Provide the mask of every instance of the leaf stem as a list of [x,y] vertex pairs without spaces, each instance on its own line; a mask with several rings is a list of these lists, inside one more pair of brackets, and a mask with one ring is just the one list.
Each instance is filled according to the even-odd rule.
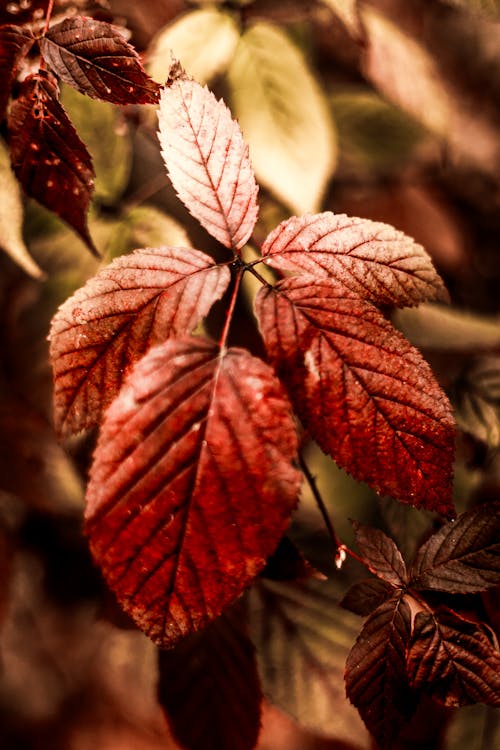
[[234,261],[238,268],[236,277],[229,306],[226,313],[226,317],[224,326],[219,343],[221,353],[225,347],[234,312],[236,302],[241,282],[245,268],[244,264],[238,259]]
[[50,21],[52,15],[54,3],[54,0],[49,0],[48,6],[47,8],[45,24],[42,33],[43,37],[44,36],[48,30]]

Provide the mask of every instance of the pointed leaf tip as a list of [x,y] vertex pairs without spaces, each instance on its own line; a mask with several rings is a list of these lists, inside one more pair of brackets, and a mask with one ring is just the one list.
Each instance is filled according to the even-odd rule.
[[223,101],[218,101],[210,91],[193,81],[178,79],[162,91],[159,113],[159,138],[167,171],[178,196],[191,213],[211,235],[228,248],[238,251],[247,241],[252,233],[258,215],[257,194],[258,190],[246,146],[240,130]]

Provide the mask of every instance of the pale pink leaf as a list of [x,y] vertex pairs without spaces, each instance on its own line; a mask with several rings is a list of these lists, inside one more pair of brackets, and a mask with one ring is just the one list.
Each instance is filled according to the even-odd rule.
[[226,289],[230,275],[227,267],[215,265],[210,257],[196,250],[172,247],[161,247],[156,249],[146,248],[116,259],[90,280],[61,306],[53,319],[50,334],[50,352],[55,380],[54,409],[56,429],[65,436],[98,423],[103,411],[117,395],[128,367],[145,353],[148,348],[172,336],[190,333]]
[[258,189],[248,154],[248,148],[243,139],[240,128],[223,101],[218,101],[210,91],[191,80],[178,79],[162,91],[159,115],[159,138],[167,171],[178,196],[191,213],[213,237],[227,247],[236,251],[246,243],[252,233],[258,215],[257,196]]
[[262,246],[262,254],[267,264],[279,269],[296,273],[308,273],[320,278],[332,277],[349,289],[378,305],[393,304],[399,306],[412,306],[426,300],[448,301],[448,294],[426,251],[410,237],[386,224],[330,212],[318,214],[308,214],[286,220],[270,233]]

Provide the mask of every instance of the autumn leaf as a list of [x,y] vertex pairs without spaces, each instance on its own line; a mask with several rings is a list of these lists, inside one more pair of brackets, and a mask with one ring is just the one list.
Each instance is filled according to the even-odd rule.
[[31,31],[15,25],[4,25],[0,27],[0,80],[2,84],[0,88],[0,121],[3,120],[9,98],[11,85],[15,77],[18,65],[20,61],[29,51],[34,42],[34,37]]
[[392,326],[374,306],[328,279],[303,276],[284,280],[275,287],[261,288],[256,299],[256,311],[268,355],[286,386],[298,415],[320,447],[358,480],[363,480],[382,494],[388,494],[403,502],[448,514],[452,513],[451,480],[455,430],[449,404],[423,357]]
[[347,696],[358,709],[367,727],[376,739],[382,750],[389,748],[416,709],[417,701],[416,694],[409,688],[406,673],[406,649],[410,639],[411,616],[410,609],[404,598],[398,596],[384,603],[375,610],[366,621],[360,634],[347,659],[345,675]]
[[120,30],[105,22],[82,16],[70,17],[50,28],[40,41],[40,46],[43,58],[57,76],[63,81],[89,97],[101,99],[117,104],[153,104],[158,102],[159,87],[146,73],[135,50],[127,43]]
[[262,247],[262,254],[267,264],[279,269],[296,273],[308,273],[320,277],[332,277],[370,301],[380,305],[414,306],[425,300],[448,301],[448,294],[429,257],[423,248],[403,233],[386,224],[365,219],[325,212],[320,214],[310,214],[285,220],[269,234]]
[[339,605],[348,610],[362,616],[366,616],[382,604],[394,594],[394,588],[385,581],[375,578],[369,578],[354,584],[349,589],[339,603]]
[[396,587],[405,586],[407,582],[406,566],[399,550],[394,542],[380,530],[358,522],[353,522],[358,548],[361,554],[370,566],[370,570],[381,579]]
[[420,589],[429,589],[461,594],[479,592],[500,583],[500,503],[484,503],[459,516],[458,520],[446,524],[421,547],[411,568],[411,586]]
[[240,130],[223,101],[218,101],[213,94],[193,81],[178,79],[162,92],[159,115],[159,137],[163,156],[170,179],[179,197],[191,213],[213,237],[227,247],[237,251],[247,242],[253,230],[257,218],[258,208],[256,199],[258,190],[248,154],[248,148],[244,142]]
[[249,637],[242,607],[237,606],[225,612],[201,632],[189,635],[175,649],[163,650],[159,652],[159,664],[160,676],[158,690],[159,701],[166,713],[172,732],[181,745],[192,750],[254,750],[260,727],[261,692],[254,647]]
[[93,180],[94,174],[90,156],[58,100],[59,92],[52,78],[41,70],[23,81],[19,97],[12,104],[8,120],[10,152],[13,169],[25,192],[62,218],[78,233],[93,252],[97,254],[88,231],[86,216],[93,190]]
[[415,618],[412,638],[408,654],[408,668],[411,684],[417,689],[424,688],[432,697],[450,707],[456,707],[478,702],[483,702],[492,706],[500,707],[500,654],[485,629],[478,624],[465,619],[443,607],[435,612],[418,612]]
[[98,442],[87,494],[86,527],[93,554],[123,608],[131,615],[139,627],[159,645],[171,647],[183,637],[207,625],[251,583],[277,545],[299,496],[300,474],[293,466],[297,451],[297,438],[287,399],[269,366],[239,348],[223,351],[204,338],[173,339],[152,349],[132,370],[119,395],[107,411]]
[[50,336],[50,352],[55,382],[54,405],[55,426],[59,433],[66,435],[98,423],[101,415],[118,393],[127,369],[151,347],[173,335],[179,336],[191,332],[217,299],[223,295],[229,281],[229,270],[224,266],[216,266],[211,258],[196,250],[184,248],[162,247],[137,250],[130,255],[118,258],[91,279],[61,306],[52,321]]

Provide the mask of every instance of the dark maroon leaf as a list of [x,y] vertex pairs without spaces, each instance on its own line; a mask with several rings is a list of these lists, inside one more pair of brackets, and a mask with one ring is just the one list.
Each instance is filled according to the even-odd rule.
[[30,76],[24,81],[19,98],[12,104],[8,122],[12,166],[25,192],[58,215],[74,228],[92,250],[96,252],[88,231],[86,216],[94,186],[91,158],[58,100],[59,93],[57,87],[46,73],[41,70],[38,74]]
[[443,608],[435,612],[418,612],[415,618],[412,638],[408,654],[408,672],[412,685],[417,689],[423,688],[436,699],[448,706],[456,707],[478,702],[483,702],[489,705],[500,707],[500,654],[489,633],[477,623],[465,619],[448,609]]
[[330,280],[301,276],[282,281],[275,287],[261,288],[256,299],[256,310],[268,354],[287,388],[297,413],[320,447],[358,480],[364,480],[382,494],[388,494],[403,502],[448,514],[452,513],[451,482],[455,432],[450,404],[421,355],[383,316],[374,306]]
[[355,521],[353,525],[356,533],[356,541],[360,552],[370,565],[371,571],[380,578],[397,587],[407,584],[407,573],[404,561],[399,550],[393,541],[380,530]]
[[9,98],[11,85],[15,77],[18,65],[20,61],[28,52],[34,42],[34,37],[30,30],[13,25],[0,26],[0,121],[3,119]]
[[426,251],[409,236],[389,225],[365,219],[326,212],[319,214],[292,217],[283,222],[269,234],[262,247],[262,252],[267,264],[282,270],[312,274],[317,277],[333,277],[348,289],[377,304],[414,305],[426,300],[448,301],[448,294]]
[[347,659],[345,676],[347,696],[358,709],[368,729],[374,736],[382,749],[390,748],[393,742],[416,709],[418,695],[409,689],[406,672],[406,649],[410,639],[411,615],[410,609],[404,598],[398,597],[386,602],[376,609],[367,620]]
[[273,554],[268,560],[265,568],[261,574],[265,577],[273,580],[282,581],[290,580],[299,581],[314,578],[318,580],[325,580],[327,577],[311,565],[288,536],[284,536]]
[[301,475],[293,466],[297,451],[297,438],[288,402],[279,382],[267,365],[240,348],[221,351],[212,341],[194,338],[172,339],[150,350],[133,368],[120,393],[106,413],[96,451],[87,494],[86,525],[93,554],[121,605],[158,645],[172,647],[180,638],[208,624],[251,583],[279,542],[297,500]]
[[480,505],[461,515],[456,521],[446,524],[421,547],[412,566],[411,573],[411,586],[415,588],[433,589],[453,593],[471,593],[487,589],[500,583],[500,502]]
[[394,594],[394,588],[386,582],[380,579],[371,578],[352,585],[338,604],[348,610],[362,616],[366,616],[383,603]]
[[135,50],[126,42],[120,30],[107,23],[82,16],[65,19],[60,23],[51,27],[47,33],[40,41],[43,58],[55,73],[66,83],[92,98],[102,99],[116,104],[149,103],[157,103],[160,87],[146,73]]
[[192,249],[169,247],[139,249],[130,255],[120,257],[102,270],[63,304],[53,318],[50,335],[50,351],[55,380],[54,413],[56,428],[60,434],[67,435],[98,423],[105,409],[117,395],[127,369],[151,347],[172,336],[180,336],[191,332],[227,287],[230,275],[227,266],[217,266],[209,256]]
[[254,647],[249,637],[242,607],[237,607],[224,613],[201,632],[189,635],[175,649],[159,651],[159,664],[160,669],[158,695],[160,703],[165,710],[172,732],[181,745],[192,750],[254,750],[260,727],[260,711],[262,698]]

